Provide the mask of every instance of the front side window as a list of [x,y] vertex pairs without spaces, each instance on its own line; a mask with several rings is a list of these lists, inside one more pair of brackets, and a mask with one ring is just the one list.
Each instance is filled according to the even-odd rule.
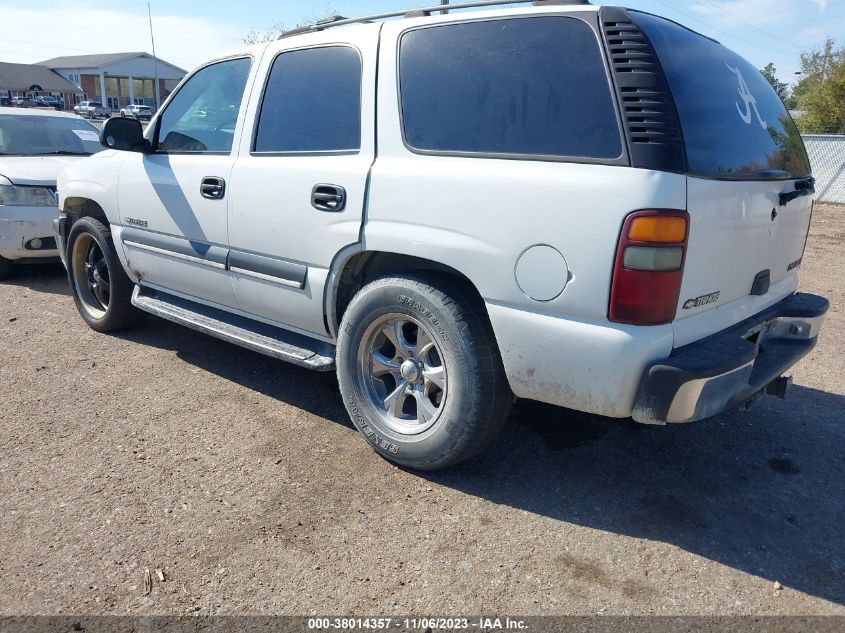
[[354,151],[360,149],[361,99],[361,80],[362,68],[359,52],[345,45],[297,50],[280,54],[275,60],[271,69],[261,106],[254,147],[254,152],[263,153]]
[[401,100],[405,142],[414,149],[433,152],[571,157],[611,160],[622,156],[622,141],[610,86],[595,32],[582,20],[566,17],[538,17],[479,21],[418,29],[408,32],[401,38],[399,64]]
[[174,153],[229,153],[233,145],[235,128],[251,63],[250,58],[239,58],[216,63],[199,70],[178,90],[162,114],[158,126],[158,151]]
[[0,155],[30,156],[47,155],[88,155],[98,152],[102,149],[99,142],[99,130],[88,122],[77,117],[59,117],[24,115],[5,115],[0,115]]

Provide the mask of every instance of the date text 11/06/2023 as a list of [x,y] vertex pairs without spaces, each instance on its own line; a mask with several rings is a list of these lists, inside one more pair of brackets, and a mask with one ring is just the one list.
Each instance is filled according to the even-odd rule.
[[471,630],[486,631],[527,630],[527,625],[524,620],[517,619],[494,617],[458,618],[428,618],[424,617],[418,618],[344,617],[309,618],[307,625],[309,630],[341,630],[345,631],[360,630],[387,630],[393,628],[397,628],[405,630]]

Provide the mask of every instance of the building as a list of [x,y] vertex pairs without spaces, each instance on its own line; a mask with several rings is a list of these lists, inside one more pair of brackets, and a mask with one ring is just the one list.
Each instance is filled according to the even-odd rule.
[[[130,104],[148,105],[154,108],[159,105],[186,74],[185,70],[144,52],[126,52],[120,53],[83,55],[60,57],[40,62],[38,66],[50,69],[74,85],[81,92],[76,101],[89,100],[100,101],[115,112]],[[155,77],[159,79],[156,86]]]
[[84,95],[81,89],[57,73],[43,66],[0,62],[0,97],[6,97],[23,96],[32,98],[50,95],[60,98],[67,105],[71,106]]

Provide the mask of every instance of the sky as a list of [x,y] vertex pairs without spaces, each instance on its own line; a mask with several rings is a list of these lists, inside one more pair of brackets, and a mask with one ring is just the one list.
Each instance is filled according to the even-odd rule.
[[[821,45],[828,35],[845,47],[845,0],[598,0],[595,4],[621,4],[668,17],[720,41],[761,68],[772,61],[782,81],[795,82],[801,52]],[[234,3],[230,0],[151,0],[157,56],[187,70],[220,52],[239,46],[243,37],[253,29],[270,30],[275,22],[292,26],[305,19],[331,12],[351,17],[438,3],[438,0],[366,0],[244,0]],[[135,51],[151,51],[146,1],[142,0],[0,0],[0,61],[30,63],[65,55]]]

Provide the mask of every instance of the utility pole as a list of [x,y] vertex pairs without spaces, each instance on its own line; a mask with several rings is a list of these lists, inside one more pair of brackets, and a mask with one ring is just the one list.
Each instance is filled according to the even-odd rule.
[[[440,4],[442,5],[440,6],[448,6],[449,4],[449,0],[441,0]],[[446,9],[442,11],[441,14],[448,14],[448,9]]]
[[159,80],[157,70],[157,59],[155,47],[151,14],[150,1],[147,2],[148,8],[148,16],[152,49],[152,53],[154,60],[154,75],[155,79],[154,92],[154,106],[155,104],[154,112],[158,111],[160,103],[160,93]]

